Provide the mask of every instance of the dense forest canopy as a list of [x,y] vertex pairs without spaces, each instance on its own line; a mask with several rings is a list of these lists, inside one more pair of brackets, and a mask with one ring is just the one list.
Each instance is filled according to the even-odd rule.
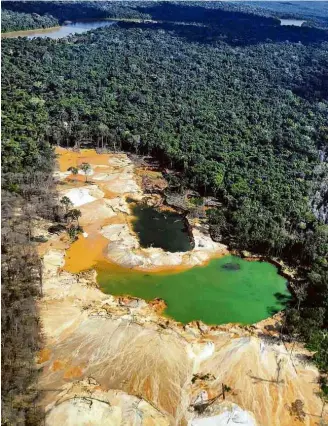
[[328,28],[328,2],[324,1],[279,1],[246,1],[240,3],[248,7],[256,13],[261,13],[270,16],[275,16],[286,19],[295,19],[306,20],[308,25],[313,25]]
[[306,19],[306,26],[328,27],[328,8],[326,2],[305,1],[297,2],[264,2],[258,1],[244,2],[207,1],[202,3],[195,1],[158,2],[154,1],[135,1],[83,1],[83,7],[78,7],[79,1],[3,1],[1,7],[3,11],[2,20],[2,32],[36,28],[36,22],[40,22],[40,28],[45,27],[53,20],[63,23],[67,20],[100,19],[108,18],[123,19],[156,19],[189,22],[202,22],[207,25],[211,22],[219,23],[222,11],[243,13],[246,20],[253,19],[257,16],[271,18],[277,23],[279,18],[285,18]]
[[[3,11],[12,12],[43,16],[47,15],[57,20],[61,24],[68,20],[74,21],[77,20],[85,20],[111,18],[124,18],[149,19],[152,17],[140,10],[141,5],[147,5],[150,3],[137,2],[120,2],[102,1],[98,2],[90,1],[84,1],[82,8],[77,1],[57,1],[53,2],[43,1],[7,1],[2,3],[1,7]],[[12,16],[11,27],[18,26],[20,21],[16,21],[15,16]],[[6,28],[11,26],[7,19],[6,13],[2,21],[2,25],[6,24]]]
[[59,21],[52,16],[46,14],[42,16],[35,13],[22,13],[4,9],[1,13],[1,31],[3,32],[23,30],[45,28],[54,26],[59,25]]
[[[327,352],[328,339],[324,338],[328,322],[328,216],[327,212],[328,76],[328,33],[324,29],[308,27],[280,27],[276,18],[248,12],[240,4],[165,3],[126,5],[125,17],[152,19],[157,22],[127,22],[58,40],[21,38],[3,40],[2,45],[2,96],[3,118],[2,151],[3,185],[8,191],[24,198],[24,176],[38,171],[46,175],[51,172],[53,157],[51,145],[70,147],[94,146],[100,149],[122,150],[154,155],[167,167],[176,169],[177,174],[169,176],[171,188],[179,192],[191,186],[203,194],[214,194],[224,206],[208,212],[213,238],[226,242],[231,246],[283,258],[299,269],[302,284],[307,290],[300,306],[289,308],[287,330],[305,340],[316,353],[315,359],[322,371],[328,368]],[[50,15],[62,22],[68,19],[92,18],[119,15],[123,5],[108,6],[108,2],[85,2],[77,8],[75,3],[29,2],[30,12]],[[15,2],[15,12],[26,13],[26,3]]]

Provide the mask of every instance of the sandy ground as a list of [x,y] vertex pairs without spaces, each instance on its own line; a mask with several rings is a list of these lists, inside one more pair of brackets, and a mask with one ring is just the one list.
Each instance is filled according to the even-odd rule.
[[[197,265],[203,264],[213,258],[227,253],[226,246],[215,242],[209,236],[208,229],[195,221],[191,224],[195,246],[193,250],[186,252],[171,253],[159,248],[142,248],[132,229],[131,222],[132,218],[127,198],[138,200],[144,199],[151,203],[152,198],[144,194],[138,183],[139,179],[132,163],[125,154],[96,154],[94,150],[82,150],[81,153],[58,149],[59,171],[54,174],[60,181],[59,192],[60,196],[67,196],[75,207],[80,209],[82,214],[80,222],[84,229],[87,241],[73,243],[67,254],[67,262],[64,268],[71,272],[77,272],[95,265],[97,261],[109,261],[124,267],[152,270],[176,267],[188,268]],[[71,166],[77,167],[86,161],[91,165],[91,169],[87,177],[80,175],[72,175],[66,170]],[[153,196],[156,201],[158,196]]]
[[[76,274],[85,265],[92,267],[95,261],[106,253],[109,239],[119,239],[117,225],[127,225],[125,207],[116,194],[107,198],[101,195],[105,188],[101,187],[89,194],[97,199],[81,205],[81,209],[96,203],[89,216],[82,213],[83,225],[88,236],[69,246],[64,236],[52,236],[49,242],[39,245],[44,261],[44,297],[39,305],[46,345],[37,360],[42,370],[39,385],[42,396],[41,402],[46,410],[46,425],[157,425],[210,426],[239,424],[264,426],[315,425],[319,423],[322,404],[316,394],[318,373],[314,367],[306,363],[303,349],[297,346],[292,353],[276,338],[272,329],[278,319],[269,319],[254,326],[242,327],[233,324],[217,327],[210,327],[200,323],[193,323],[183,326],[160,315],[161,303],[149,303],[133,298],[120,298],[104,294],[97,288],[96,274],[93,270]],[[94,166],[106,161],[116,168],[117,178],[122,179],[120,168],[122,156],[110,155],[100,158],[88,150],[80,155]],[[305,419],[303,423],[290,415],[289,407],[297,398],[304,402]],[[66,166],[80,160],[78,154],[62,153],[66,163],[60,167],[65,171]],[[108,215],[106,200],[115,201],[115,206],[109,204],[115,215]],[[133,173],[123,178],[133,190]],[[222,384],[230,387],[223,401]],[[111,182],[110,171],[106,169],[107,182]],[[101,233],[104,227],[111,234],[106,236]],[[68,191],[64,184],[60,186],[60,191]],[[90,256],[92,244],[94,249]]]

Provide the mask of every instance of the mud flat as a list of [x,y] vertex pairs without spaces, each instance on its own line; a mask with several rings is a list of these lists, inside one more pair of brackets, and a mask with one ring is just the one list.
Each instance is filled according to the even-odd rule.
[[[183,325],[160,315],[165,305],[160,299],[147,303],[141,299],[128,297],[114,297],[98,290],[95,270],[80,272],[85,262],[91,267],[101,256],[104,261],[108,255],[107,245],[121,240],[118,230],[107,225],[127,225],[131,245],[135,241],[126,216],[122,182],[129,185],[130,192],[140,199],[144,197],[134,178],[133,168],[125,155],[97,156],[90,151],[79,154],[63,152],[66,164],[61,173],[65,173],[67,162],[87,161],[92,165],[94,173],[90,182],[84,183],[84,176],[78,176],[80,188],[87,188],[89,196],[96,199],[80,205],[82,216],[81,220],[86,236],[70,246],[64,235],[50,235],[43,231],[49,240],[40,246],[44,264],[44,296],[39,306],[46,346],[39,355],[41,402],[46,411],[46,425],[53,426],[60,424],[74,425],[187,425],[200,426],[232,424],[289,426],[301,423],[288,413],[288,408],[297,399],[303,400],[306,414],[303,425],[314,425],[318,423],[322,403],[316,394],[318,374],[316,368],[304,362],[306,351],[301,347],[295,347],[292,357],[288,348],[278,340],[276,328],[277,318],[271,318],[254,326],[242,327],[232,324],[211,327],[199,322]],[[69,181],[69,176],[62,177],[64,183],[58,186],[62,194],[78,185]],[[209,245],[213,250],[204,253],[217,254],[218,246]],[[222,384],[231,388],[222,396]],[[108,182],[115,183],[116,191],[121,190],[121,197]],[[96,184],[98,173],[103,173],[101,180]]]

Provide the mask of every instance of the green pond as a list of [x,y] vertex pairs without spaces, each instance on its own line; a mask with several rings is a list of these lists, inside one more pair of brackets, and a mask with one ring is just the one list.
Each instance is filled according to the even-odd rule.
[[193,243],[188,231],[186,222],[183,216],[170,211],[161,211],[154,208],[143,203],[132,203],[130,206],[135,218],[132,223],[134,231],[138,234],[140,245],[145,248],[152,247],[162,248],[167,251],[174,252],[183,252],[191,250],[193,247]]
[[251,324],[266,318],[284,308],[289,296],[286,279],[280,276],[274,266],[265,262],[250,262],[234,256],[227,256],[212,260],[207,266],[195,267],[185,271],[176,273],[148,273],[122,268],[114,267],[104,264],[98,265],[98,281],[104,292],[115,295],[129,295],[149,300],[156,298],[163,298],[168,306],[164,314],[184,323],[195,320],[201,320],[208,324],[222,324],[230,322],[237,322],[245,324]]

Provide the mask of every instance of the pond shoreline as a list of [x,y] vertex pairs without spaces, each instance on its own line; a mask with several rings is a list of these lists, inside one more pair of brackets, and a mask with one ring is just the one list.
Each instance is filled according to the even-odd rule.
[[45,31],[43,32],[59,30],[62,26],[63,25],[57,25],[57,26],[42,28],[31,29],[25,30],[10,31],[6,32],[1,32],[1,39],[10,38],[26,37],[34,33],[35,32],[40,32]]
[[[209,233],[209,227],[206,215],[199,218],[193,209],[195,193],[189,190],[175,198],[168,197],[168,185],[163,177],[161,168],[140,166],[139,157],[133,161],[122,153],[98,154],[94,153],[90,157],[92,150],[84,150],[77,152],[61,149],[60,162],[66,156],[73,158],[89,159],[92,172],[87,183],[71,175],[66,169],[73,164],[64,160],[60,173],[62,182],[60,191],[63,196],[73,197],[75,204],[80,191],[84,201],[80,208],[82,215],[80,221],[85,233],[67,251],[64,269],[69,272],[78,272],[101,265],[101,270],[105,272],[107,263],[110,276],[118,273],[118,280],[130,270],[134,270],[136,274],[141,273],[157,274],[157,283],[162,282],[164,274],[170,275],[183,274],[195,266],[200,266],[206,269],[197,276],[192,278],[196,284],[203,274],[209,274],[209,282],[217,283],[218,278],[210,275],[213,268],[210,262],[225,255],[233,254],[246,260],[266,260],[252,255],[228,250],[226,246],[212,240]],[[193,242],[193,248],[186,251],[178,251],[162,246],[144,246],[134,225],[136,218],[131,202],[136,205],[141,203],[161,211],[165,210],[180,214],[188,230]],[[259,293],[264,292],[262,297],[266,304],[277,312],[282,307],[278,300],[269,300],[270,284],[267,291],[263,288]],[[91,263],[87,260],[90,253],[94,252],[93,241],[97,242],[97,238],[101,238],[98,254]],[[121,294],[139,296],[146,290],[140,288],[141,293],[136,293],[126,288],[120,293],[113,289],[111,294]],[[240,320],[236,318],[237,322],[251,323],[259,319],[249,319],[246,315],[242,315]],[[270,261],[278,270],[278,275],[284,276],[282,266]],[[258,318],[266,318],[259,303],[257,311]],[[229,291],[225,290],[224,279],[221,286],[229,305]],[[166,291],[151,295],[151,298],[161,297]],[[169,311],[172,307],[172,293],[168,299]],[[79,267],[74,267],[77,259],[83,259]],[[98,216],[98,212],[104,211],[105,216]],[[153,233],[159,225],[155,221]],[[121,193],[113,194],[113,189],[117,190]],[[287,289],[291,290],[291,286],[288,281]],[[277,288],[276,292],[285,293]],[[221,323],[229,321],[224,319]]]
[[[287,279],[287,286],[291,294],[295,297],[295,293],[293,283],[298,281],[301,279],[297,270],[288,266],[282,259],[272,257],[272,256],[263,255],[258,253],[249,251],[236,249],[229,246],[227,242],[228,251],[232,254],[248,261],[253,261],[268,262],[277,268],[278,274]],[[171,201],[168,198],[167,190],[169,190],[168,186],[165,191],[153,188],[149,193],[152,195],[160,195],[162,198],[162,204],[171,207],[180,214],[184,216],[187,226],[192,236],[192,225],[188,216],[190,212],[188,208]],[[166,168],[151,164],[147,167],[152,171],[163,173]],[[188,194],[189,190],[185,190],[185,194],[181,194],[181,197]],[[129,156],[133,161],[133,156]]]
[[1,33],[1,39],[12,38],[26,37],[29,39],[39,38],[43,38],[60,39],[76,35],[77,34],[82,34],[99,28],[113,26],[119,21],[107,18],[109,19],[89,19],[73,21],[69,21],[60,25],[51,27],[30,29],[24,30],[13,31]]
[[[35,33],[41,33],[40,37],[43,37],[43,33],[50,33],[57,30],[58,31],[63,28],[73,26],[80,23],[85,24],[98,22],[99,23],[104,23],[108,22],[113,24],[121,22],[150,23],[156,23],[159,21],[151,20],[145,20],[134,18],[128,19],[130,18],[94,18],[92,19],[81,19],[74,21],[65,21],[61,23],[57,26],[50,27],[21,30],[1,32],[1,39],[10,38],[27,37],[32,35]],[[83,33],[91,30],[100,28],[106,25],[99,25],[99,26],[85,30],[78,34],[83,34]],[[69,34],[61,37],[58,38],[63,38],[69,36]],[[36,36],[32,38],[38,38],[37,34]],[[74,33],[70,34],[70,35],[74,35]]]
[[[123,153],[109,153],[90,158],[92,173],[89,178],[89,185],[84,184],[83,195],[85,202],[81,207],[81,223],[88,237],[83,239],[86,243],[95,236],[94,224],[96,209],[100,209],[100,205],[104,204],[114,210],[108,213],[115,219],[118,205],[124,214],[124,220],[106,223],[102,221],[96,224],[104,241],[102,265],[101,286],[109,294],[120,294],[145,297],[146,301],[158,297],[164,297],[168,305],[168,315],[174,316],[172,303],[175,299],[174,289],[169,286],[162,286],[157,293],[149,295],[145,287],[138,287],[138,294],[135,286],[131,289],[123,286],[119,291],[115,288],[106,290],[105,277],[112,276],[118,282],[123,279],[139,285],[138,276],[143,281],[143,273],[149,272],[149,276],[154,277],[153,273],[159,273],[155,279],[156,285],[164,284],[165,274],[173,276],[167,282],[176,281],[182,290],[188,278],[191,286],[195,284],[194,295],[201,291],[198,284],[206,275],[209,281],[202,284],[209,293],[214,293],[208,298],[210,304],[216,300],[218,307],[221,303],[217,296],[220,290],[226,299],[226,305],[219,308],[220,314],[210,315],[207,323],[218,324],[228,322],[232,317],[235,322],[253,323],[271,315],[271,310],[267,315],[265,311],[270,307],[277,312],[283,305],[272,296],[275,292],[284,293],[286,287],[279,284],[278,277],[275,282],[270,271],[263,279],[263,286],[256,290],[256,283],[260,282],[257,269],[262,270],[260,266],[252,269],[257,278],[253,283],[242,273],[237,279],[247,282],[251,291],[262,295],[261,300],[250,310],[256,314],[252,317],[247,314],[223,317],[223,313],[231,304],[231,290],[225,284],[231,281],[233,287],[235,277],[227,276],[220,281],[221,272],[210,261],[229,253],[226,247],[212,240],[209,233],[209,227],[203,204],[196,202],[191,191],[171,198],[164,189],[168,187],[160,169],[141,165],[138,157],[134,163]],[[161,245],[160,241],[152,234],[165,230],[167,217],[164,225],[156,215],[155,222],[151,223],[153,213],[149,212],[150,216],[140,229],[135,228],[135,222],[140,215],[133,208],[142,204],[159,211],[179,212],[191,234],[195,246],[191,249],[177,248],[176,243]],[[108,199],[102,191],[118,188],[114,181],[118,179],[121,183],[119,187],[120,194]],[[69,197],[75,194],[72,200],[77,200],[77,190],[72,182],[73,189],[62,189],[62,194]],[[72,244],[67,257],[69,262],[73,262],[77,255],[73,248],[79,244],[79,241]],[[182,322],[203,318],[199,311],[196,315],[190,317],[188,313],[181,315]],[[150,234],[150,241],[154,241],[154,245],[147,245],[138,231]],[[190,302],[194,304],[196,310],[204,309],[201,303],[197,304],[189,294]],[[250,307],[257,297],[248,297],[246,291],[245,296]],[[175,234],[170,236],[171,229],[167,229],[163,238],[176,238]],[[247,287],[243,286],[236,286],[237,294],[242,293]],[[88,200],[86,192],[93,197],[99,201]],[[195,266],[205,267],[202,271],[191,269]],[[83,156],[84,150],[80,154],[71,152],[71,156]],[[65,180],[73,181],[74,177],[66,175]],[[202,215],[196,214],[199,207],[203,211]],[[148,283],[154,283],[154,278],[149,278]],[[211,307],[210,312],[216,312],[215,306]],[[110,262],[117,265],[114,271]],[[109,261],[107,275],[106,260]],[[65,165],[61,172],[68,170]],[[65,266],[66,271],[72,270]],[[251,268],[243,267],[245,271]],[[167,290],[169,294],[163,296]],[[135,271],[131,275],[130,270]]]
[[[316,394],[318,390],[317,381],[319,374],[315,367],[304,365],[302,359],[310,354],[302,345],[283,342],[280,336],[282,312],[255,324],[243,325],[228,323],[221,325],[208,325],[199,320],[184,324],[162,315],[166,303],[157,298],[149,302],[137,297],[112,296],[101,291],[94,266],[90,265],[86,272],[72,273],[64,268],[68,253],[73,245],[65,233],[49,234],[49,223],[42,221],[36,225],[36,235],[44,235],[48,241],[39,244],[38,249],[43,262],[43,298],[38,301],[44,337],[44,346],[38,357],[40,372],[39,385],[41,389],[55,389],[59,391],[41,393],[40,404],[46,409],[48,426],[55,426],[58,409],[63,414],[75,412],[78,398],[88,396],[88,407],[77,406],[83,415],[90,412],[90,402],[107,400],[109,392],[115,392],[115,401],[110,403],[115,411],[118,405],[126,407],[135,394],[139,399],[138,409],[149,412],[149,402],[157,411],[151,413],[152,422],[164,426],[183,422],[188,425],[196,416],[192,408],[196,398],[206,392],[210,399],[216,397],[224,382],[236,391],[230,393],[225,401],[219,399],[211,405],[212,413],[219,413],[223,410],[241,409],[253,420],[252,425],[272,424],[283,425],[286,419],[285,404],[291,404],[301,394],[309,412],[318,413],[321,409],[321,400]],[[60,192],[66,184],[70,188],[90,188],[90,182],[86,186],[84,176],[79,175],[74,183],[67,181],[67,169],[79,162],[78,154],[62,151],[62,169],[54,175],[61,181],[66,181],[65,185],[59,185]],[[84,208],[84,220],[99,221],[100,213],[95,210],[105,209],[104,198],[98,198],[90,209]],[[92,179],[96,177],[101,158],[95,156],[90,152],[84,152],[79,161],[88,161],[98,165]],[[278,360],[281,365],[281,374],[285,386],[274,386]],[[91,247],[82,246],[81,256],[83,263]],[[92,232],[96,232],[98,228],[86,226],[91,235],[81,240],[89,243]],[[254,387],[254,377],[270,378],[260,382]],[[111,204],[115,199],[108,190],[107,197]],[[91,193],[96,197],[101,195],[99,188]],[[73,404],[62,400],[74,396]],[[116,208],[124,208],[124,204],[115,203]],[[115,180],[115,188],[121,188]]]
[[[62,155],[61,159],[64,163],[58,176],[63,181],[60,192],[62,196],[72,197],[73,203],[80,208],[82,215],[80,222],[89,237],[79,237],[79,241],[73,244],[68,257],[70,258],[74,251],[74,247],[80,245],[84,252],[91,253],[92,249],[91,243],[96,237],[102,245],[103,256],[99,259],[108,261],[124,267],[151,271],[175,268],[191,268],[192,266],[205,264],[212,258],[228,253],[226,246],[213,241],[208,232],[208,228],[196,220],[188,220],[189,229],[192,233],[194,246],[190,251],[172,252],[153,247],[142,248],[132,225],[133,215],[129,207],[128,199],[138,202],[143,201],[155,206],[163,205],[163,197],[159,195],[155,196],[144,192],[140,185],[142,178],[136,174],[134,163],[123,153],[97,154],[92,150],[81,151],[81,154],[60,149],[64,156],[72,158],[67,162]],[[67,169],[74,164],[71,160],[77,161],[78,157],[88,160],[94,170],[90,176],[88,184],[80,182],[80,178],[73,177]]]

